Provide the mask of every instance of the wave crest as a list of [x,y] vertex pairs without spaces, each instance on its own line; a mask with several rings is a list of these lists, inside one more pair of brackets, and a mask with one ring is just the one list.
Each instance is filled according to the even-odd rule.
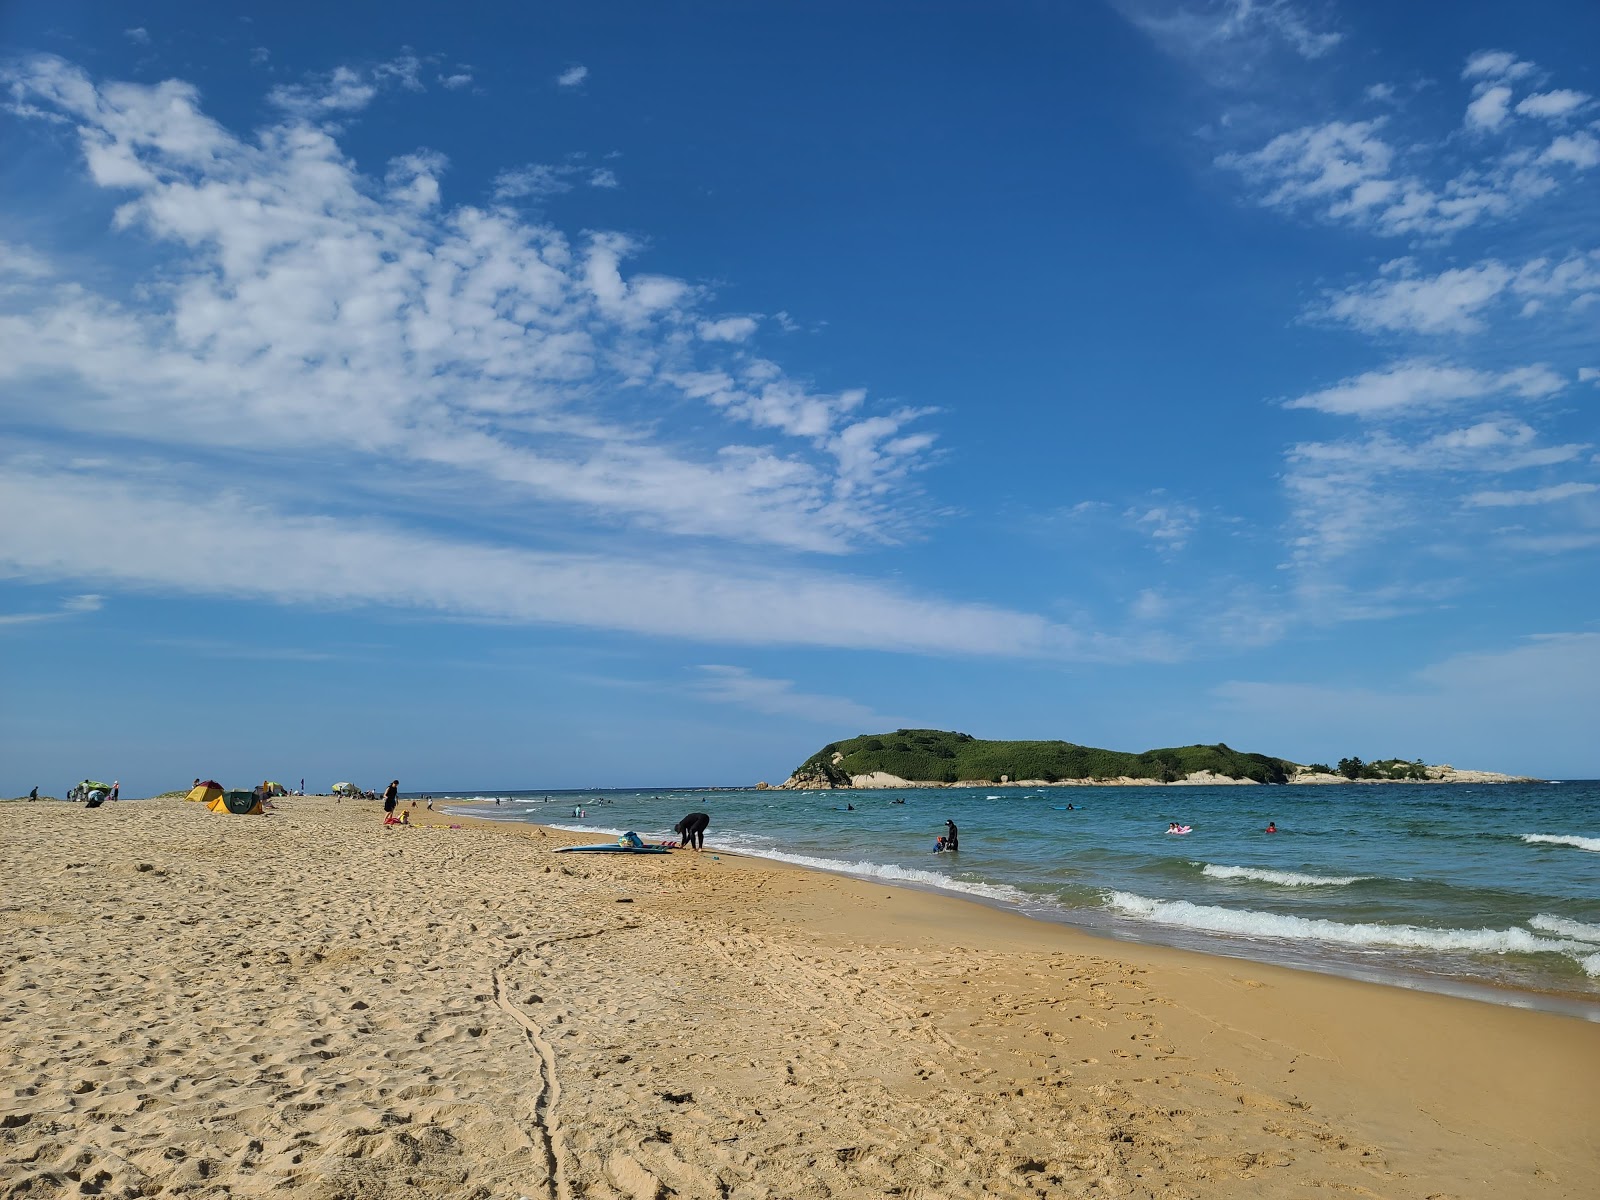
[[1368,876],[1325,876],[1251,867],[1205,864],[1202,871],[1205,876],[1218,879],[1243,879],[1289,886],[1344,886],[1372,878]]
[[1457,950],[1485,953],[1560,953],[1579,962],[1589,975],[1600,975],[1600,957],[1588,942],[1542,937],[1526,929],[1439,929],[1405,925],[1354,923],[1194,904],[1188,901],[1159,900],[1124,892],[1108,892],[1103,900],[1107,908],[1121,915],[1164,925],[1209,933],[1323,943],[1356,947],[1387,947],[1444,951]]
[[1521,834],[1521,841],[1532,844],[1543,844],[1566,845],[1587,851],[1600,853],[1600,838],[1569,835]]

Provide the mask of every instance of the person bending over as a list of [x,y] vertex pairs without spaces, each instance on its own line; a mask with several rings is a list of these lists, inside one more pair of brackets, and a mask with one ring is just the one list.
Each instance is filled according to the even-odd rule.
[[704,832],[709,825],[710,819],[708,814],[697,812],[686,815],[672,830],[681,836],[683,847],[703,850]]

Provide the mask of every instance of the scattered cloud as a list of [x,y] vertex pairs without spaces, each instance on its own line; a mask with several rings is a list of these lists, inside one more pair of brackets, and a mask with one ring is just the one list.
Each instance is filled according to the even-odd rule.
[[438,80],[443,87],[449,90],[458,90],[470,86],[475,78],[470,71],[460,71],[447,75],[439,75]]
[[1466,126],[1482,135],[1477,160],[1458,168],[1438,148],[1440,137],[1410,136],[1398,145],[1390,139],[1391,115],[1362,120],[1338,119],[1278,134],[1258,150],[1219,154],[1217,164],[1239,172],[1257,191],[1257,202],[1270,209],[1309,214],[1328,223],[1352,226],[1385,236],[1447,238],[1465,228],[1506,217],[1562,189],[1575,175],[1600,165],[1600,141],[1584,129],[1549,139],[1542,122],[1572,111],[1587,98],[1566,89],[1517,97],[1516,82],[1534,69],[1502,52],[1486,52],[1471,59],[1463,77],[1476,81],[1465,115]]
[[798,692],[792,680],[759,677],[741,666],[703,665],[697,669],[699,674],[689,685],[690,694],[700,699],[721,703],[764,714],[853,729],[886,727],[896,723],[890,719],[881,717],[868,707],[842,697]]
[[1309,315],[1342,322],[1368,333],[1393,332],[1428,334],[1477,333],[1487,328],[1486,312],[1499,301],[1519,300],[1524,317],[1540,312],[1548,302],[1585,302],[1586,297],[1600,293],[1600,251],[1571,254],[1559,261],[1539,258],[1514,268],[1494,259],[1429,275],[1419,274],[1413,259],[1400,259],[1385,265],[1382,278],[1335,293]]
[[1285,409],[1310,409],[1331,414],[1380,418],[1417,411],[1447,408],[1459,401],[1507,394],[1524,399],[1542,398],[1563,390],[1568,382],[1546,365],[1525,366],[1494,372],[1423,360],[1409,360],[1347,379],[1331,387],[1284,402]]
[[1129,508],[1123,515],[1165,552],[1176,552],[1183,549],[1199,524],[1201,516],[1199,510],[1191,505],[1158,498],[1157,503]]
[[1516,491],[1480,491],[1467,497],[1466,503],[1475,507],[1516,507],[1556,503],[1579,496],[1590,495],[1600,492],[1600,484],[1574,482],[1535,489]]
[[757,318],[749,316],[735,316],[712,321],[702,321],[698,327],[698,335],[702,340],[717,342],[743,342],[754,334],[758,326]]
[[1286,50],[1296,60],[1314,60],[1326,56],[1342,42],[1343,34],[1324,26],[1308,12],[1312,6],[1299,0],[1112,0],[1116,8],[1159,47],[1221,85],[1238,86],[1256,77],[1261,63],[1279,50]]
[[530,164],[501,171],[494,179],[494,197],[500,200],[529,199],[535,201],[570,192],[580,185],[602,189],[615,189],[621,185],[613,170],[603,168],[597,169],[573,162],[562,164]]
[[149,45],[151,41],[150,35],[144,27],[134,27],[123,30],[125,38],[138,45]]
[[1510,52],[1498,50],[1479,51],[1470,56],[1462,72],[1462,79],[1491,80],[1502,79],[1515,80],[1533,73],[1536,69],[1532,63],[1517,60]]
[[47,612],[12,614],[0,614],[0,627],[27,625],[59,620],[69,617],[99,611],[103,606],[103,597],[96,594],[81,594],[64,598],[56,610]]
[[1517,104],[1516,111],[1519,115],[1556,119],[1564,118],[1587,106],[1590,98],[1587,94],[1569,89],[1559,89],[1548,92],[1532,94],[1526,97]]
[[558,86],[565,88],[575,87],[584,83],[589,74],[588,68],[580,64],[576,64],[567,68],[557,76],[555,81]]
[[[471,507],[535,502],[552,514],[582,514],[617,527],[837,554],[895,539],[913,526],[917,501],[909,479],[929,457],[935,437],[907,428],[929,413],[908,407],[875,412],[862,388],[822,392],[773,363],[699,337],[704,290],[689,281],[628,269],[644,246],[623,235],[595,231],[576,240],[504,208],[451,207],[443,198],[444,156],[424,151],[398,156],[381,182],[361,174],[338,143],[338,126],[311,123],[312,109],[335,117],[381,81],[404,81],[409,69],[330,72],[325,88],[297,98],[288,119],[246,141],[204,115],[195,89],[184,83],[98,85],[62,59],[36,58],[9,69],[7,83],[38,112],[78,126],[90,180],[122,200],[111,238],[143,237],[164,253],[159,283],[113,298],[69,280],[26,276],[43,258],[26,247],[0,261],[24,264],[0,286],[0,375],[40,427],[146,439],[155,428],[171,446],[322,460],[373,478],[403,468],[406,491],[426,486]],[[701,402],[711,419],[673,437],[655,427],[660,405]],[[531,192],[568,178],[528,168],[502,185]]]
[[[355,112],[365,109],[384,88],[394,86],[413,92],[425,91],[420,76],[424,64],[416,56],[406,53],[391,60],[360,68],[341,65],[324,74],[312,76],[305,82],[293,85],[279,85],[269,93],[268,100],[286,112],[302,119],[311,120]],[[198,107],[198,96],[190,89],[189,104]]]
[[1494,86],[1485,89],[1467,105],[1465,121],[1468,127],[1491,131],[1500,129],[1510,117],[1510,102],[1513,94],[1511,88],[1504,86]]

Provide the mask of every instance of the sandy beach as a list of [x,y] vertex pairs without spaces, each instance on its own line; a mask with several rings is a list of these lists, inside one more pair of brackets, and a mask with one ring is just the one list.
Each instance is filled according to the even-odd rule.
[[1591,1197],[1600,1168],[1600,1026],[1577,1019],[1093,937],[972,903],[715,852],[626,859],[553,853],[578,835],[425,816],[431,826],[383,830],[375,804],[291,797],[266,817],[232,817],[168,799],[89,809],[63,804],[0,804],[0,923],[9,951],[0,974],[0,1195],[608,1198],[1208,1196]]

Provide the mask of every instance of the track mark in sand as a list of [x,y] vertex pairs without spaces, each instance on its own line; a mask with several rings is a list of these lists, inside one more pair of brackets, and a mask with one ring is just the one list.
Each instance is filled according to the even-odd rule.
[[637,928],[632,924],[612,929],[597,930],[543,939],[533,945],[513,950],[506,959],[491,970],[494,1003],[522,1028],[526,1039],[536,1052],[539,1063],[540,1092],[534,1103],[533,1122],[543,1149],[546,1163],[548,1193],[554,1200],[567,1200],[571,1193],[564,1161],[566,1156],[559,1114],[556,1109],[562,1095],[554,1047],[544,1036],[541,1027],[511,1000],[503,974],[529,951],[537,951],[561,942],[576,941]]

